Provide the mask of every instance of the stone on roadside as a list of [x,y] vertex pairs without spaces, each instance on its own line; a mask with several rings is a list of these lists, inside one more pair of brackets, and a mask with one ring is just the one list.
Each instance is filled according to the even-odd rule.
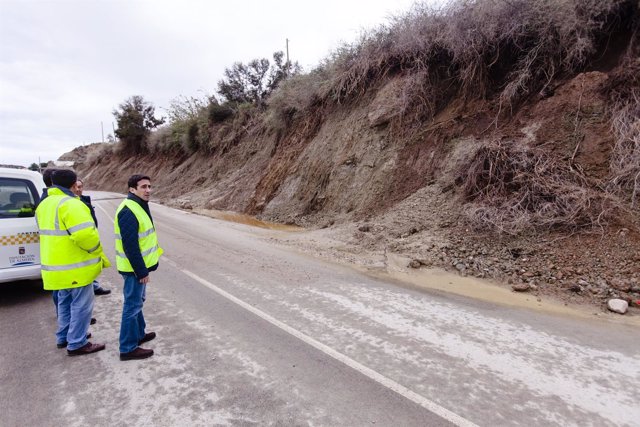
[[613,279],[611,282],[611,287],[619,291],[625,292],[629,292],[631,289],[631,283],[625,281],[621,279]]
[[409,263],[409,267],[416,269],[421,267],[422,264],[423,263],[416,259],[412,259]]
[[620,299],[611,299],[607,302],[607,306],[609,310],[620,314],[624,314],[626,313],[628,309],[628,305],[627,301]]
[[192,210],[194,208],[193,207],[190,201],[186,199],[179,199],[178,201],[177,199],[177,204],[180,209],[188,210]]
[[568,290],[573,292],[578,293],[582,292],[583,289],[582,286],[581,286],[577,284],[573,284],[568,287]]
[[529,284],[525,283],[521,284],[515,284],[511,286],[514,291],[519,292],[524,292],[529,291],[531,287]]
[[358,230],[362,232],[369,232],[371,229],[370,225],[366,224],[365,224],[358,226]]

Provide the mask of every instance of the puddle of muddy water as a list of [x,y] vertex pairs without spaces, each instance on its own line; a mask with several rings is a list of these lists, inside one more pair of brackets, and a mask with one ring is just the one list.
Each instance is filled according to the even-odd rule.
[[290,225],[268,222],[259,220],[252,216],[229,211],[223,211],[203,209],[193,210],[194,213],[221,220],[243,224],[267,229],[283,231],[302,231],[305,229],[294,225]]
[[[593,319],[595,309],[589,307],[569,306],[553,299],[540,297],[534,294],[517,292],[487,280],[460,276],[441,269],[412,269],[407,267],[411,259],[393,254],[387,254],[387,268],[383,271],[368,272],[376,277],[384,277],[397,282],[406,283],[417,288],[433,289],[475,299],[513,307],[530,309],[554,314]],[[598,316],[606,317],[608,320],[620,323],[640,325],[640,318],[636,316],[632,317],[623,317],[606,313],[598,313]]]

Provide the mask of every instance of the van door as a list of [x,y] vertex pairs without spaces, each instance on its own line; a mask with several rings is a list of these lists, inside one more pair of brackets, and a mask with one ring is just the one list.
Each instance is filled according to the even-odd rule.
[[0,270],[12,268],[32,267],[40,264],[39,241],[39,235],[35,217],[35,210],[39,197],[38,191],[31,180],[19,178],[0,177]]

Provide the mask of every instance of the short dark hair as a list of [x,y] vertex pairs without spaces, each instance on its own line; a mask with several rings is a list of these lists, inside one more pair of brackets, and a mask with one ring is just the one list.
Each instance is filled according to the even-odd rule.
[[69,189],[74,185],[77,180],[77,176],[75,172],[71,170],[67,169],[58,169],[53,172],[52,177],[52,184],[60,186]]
[[138,184],[138,182],[145,179],[151,181],[151,179],[149,176],[138,174],[134,174],[129,178],[128,183],[128,188],[137,188]]
[[52,180],[52,174],[58,169],[54,168],[46,168],[42,173],[43,180],[45,184],[47,187],[51,187],[53,185]]

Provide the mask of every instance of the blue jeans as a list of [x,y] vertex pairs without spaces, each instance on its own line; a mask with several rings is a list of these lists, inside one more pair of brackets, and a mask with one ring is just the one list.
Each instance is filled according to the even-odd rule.
[[144,302],[146,298],[146,285],[139,282],[135,275],[121,275],[124,279],[124,290],[123,288],[124,299],[119,341],[119,349],[120,353],[127,353],[132,351],[137,348],[140,340],[144,337],[146,324],[144,318],[142,310]]
[[92,287],[88,285],[77,288],[65,289],[57,291],[58,328],[56,334],[57,345],[67,342],[67,350],[74,350],[84,346],[87,342],[86,336],[89,328],[94,302],[94,296]]
[[94,292],[95,290],[100,289],[100,286],[98,281],[96,280],[95,279],[92,283]]
[[60,291],[55,290],[53,291],[52,292],[52,296],[55,309],[56,313],[56,317],[58,317],[58,292]]

